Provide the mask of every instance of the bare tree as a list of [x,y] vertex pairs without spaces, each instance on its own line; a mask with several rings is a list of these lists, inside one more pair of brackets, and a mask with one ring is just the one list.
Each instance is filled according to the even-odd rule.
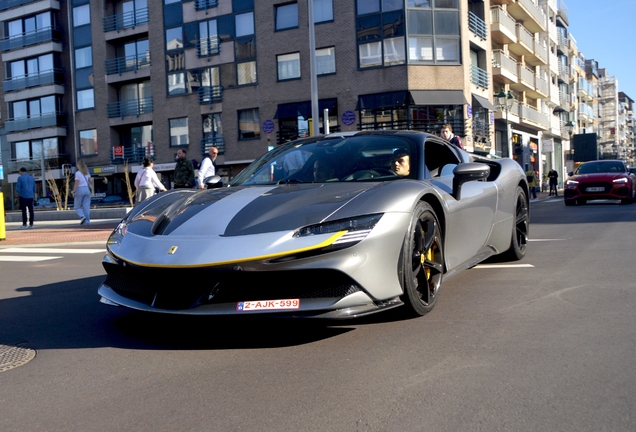
[[124,167],[125,181],[127,189],[128,197],[131,207],[134,205],[133,198],[133,194],[130,180],[128,160],[125,160]]

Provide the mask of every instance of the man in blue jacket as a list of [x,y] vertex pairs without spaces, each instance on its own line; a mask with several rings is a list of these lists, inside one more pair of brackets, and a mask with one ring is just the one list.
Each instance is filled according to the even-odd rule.
[[27,207],[29,211],[29,223],[28,228],[32,228],[34,220],[34,209],[35,181],[33,177],[27,173],[26,168],[22,167],[20,170],[20,175],[17,181],[16,191],[19,196],[19,201],[22,214],[22,218],[23,224],[21,228],[23,229],[27,228]]

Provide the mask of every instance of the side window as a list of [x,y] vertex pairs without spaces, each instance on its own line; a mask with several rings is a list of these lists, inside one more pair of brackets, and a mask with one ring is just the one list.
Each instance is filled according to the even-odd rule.
[[[426,166],[430,172],[432,177],[441,177],[444,166],[451,164],[456,166],[460,163],[459,159],[448,145],[433,140],[429,140],[425,142],[424,161]],[[443,174],[447,174],[447,169]]]

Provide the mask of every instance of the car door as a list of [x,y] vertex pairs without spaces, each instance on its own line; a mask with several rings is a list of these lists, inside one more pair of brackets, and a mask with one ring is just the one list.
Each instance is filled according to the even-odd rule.
[[450,270],[462,264],[470,261],[486,247],[494,222],[498,201],[498,192],[496,183],[491,181],[471,181],[463,184],[460,199],[456,199],[452,196],[453,180],[453,169],[461,162],[457,152],[447,143],[439,139],[431,138],[425,142],[424,161],[431,177],[431,182],[441,190],[447,206],[447,218],[445,244],[446,260]]

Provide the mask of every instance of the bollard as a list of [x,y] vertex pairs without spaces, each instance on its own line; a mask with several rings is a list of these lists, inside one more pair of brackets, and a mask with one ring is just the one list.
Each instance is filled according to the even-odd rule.
[[0,192],[0,240],[5,240],[6,238],[6,227],[5,220],[4,203],[4,199],[3,192]]

